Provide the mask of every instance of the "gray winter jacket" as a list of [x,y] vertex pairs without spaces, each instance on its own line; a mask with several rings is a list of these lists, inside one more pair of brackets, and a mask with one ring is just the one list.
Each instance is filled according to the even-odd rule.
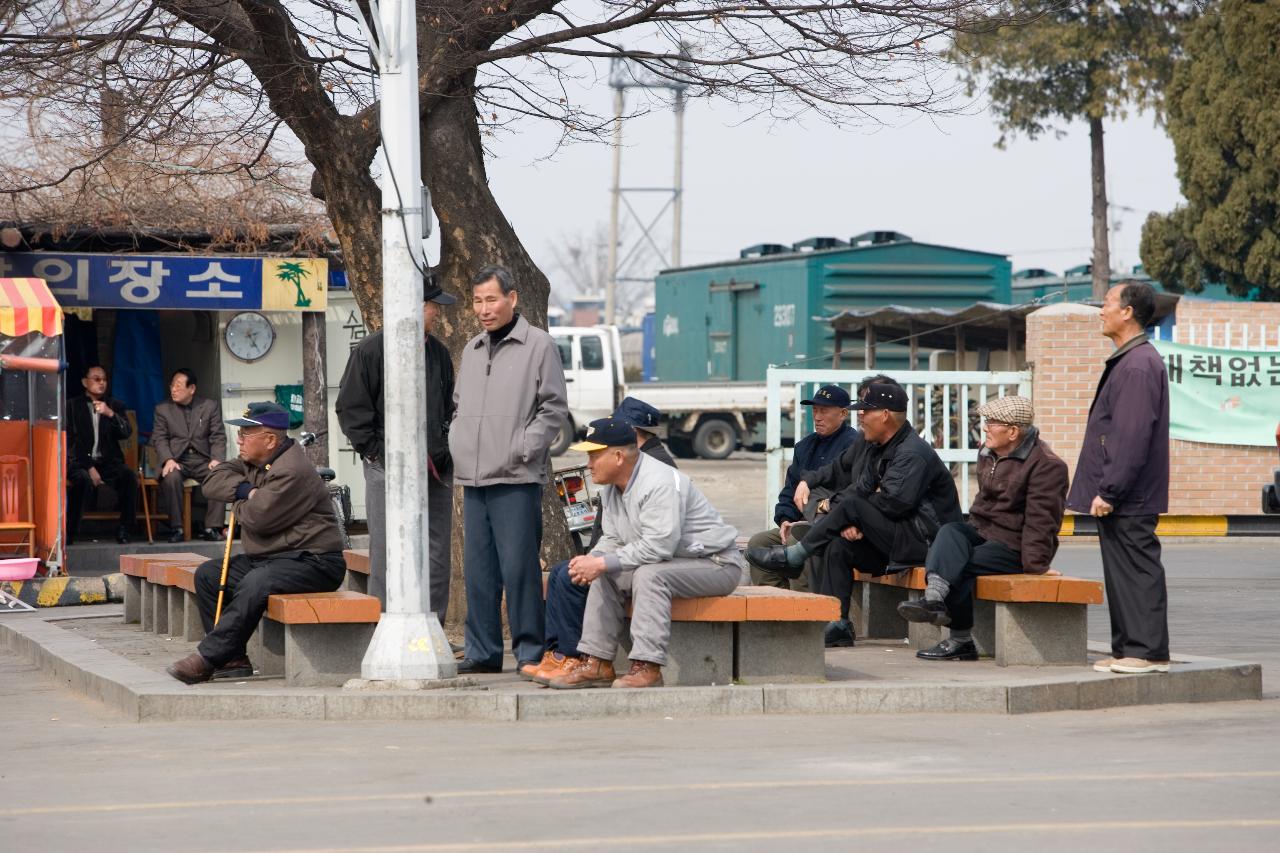
[[680,558],[714,558],[720,562],[743,565],[740,551],[736,547],[737,530],[724,522],[719,514],[686,475],[641,453],[625,490],[610,485],[601,488],[603,535],[591,553],[604,556],[608,572],[612,573]]
[[532,326],[522,315],[505,338],[491,348],[488,333],[482,333],[465,344],[454,387],[455,410],[449,432],[449,445],[454,465],[454,481],[456,485],[477,487],[501,484],[546,483],[548,451],[568,417],[566,385],[558,348],[548,333]]

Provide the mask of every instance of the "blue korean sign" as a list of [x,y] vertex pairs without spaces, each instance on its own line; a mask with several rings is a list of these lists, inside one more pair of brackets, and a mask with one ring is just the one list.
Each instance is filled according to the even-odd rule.
[[325,259],[255,258],[229,256],[144,255],[41,253],[0,253],[0,277],[31,277],[43,279],[62,307],[298,311],[322,311],[327,305],[328,264]]

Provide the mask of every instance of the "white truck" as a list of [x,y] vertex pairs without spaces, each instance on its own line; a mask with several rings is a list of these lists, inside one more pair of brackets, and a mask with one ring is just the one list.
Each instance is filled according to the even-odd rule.
[[[763,442],[762,432],[766,417],[766,387],[764,382],[700,382],[638,383],[628,386],[624,380],[620,336],[616,327],[603,325],[591,327],[552,327],[548,330],[558,344],[567,384],[571,421],[561,433],[552,452],[559,456],[590,421],[610,414],[623,397],[630,395],[649,403],[664,413],[659,432],[675,456],[724,459],[737,448]],[[792,390],[783,387],[783,410],[793,407]]]

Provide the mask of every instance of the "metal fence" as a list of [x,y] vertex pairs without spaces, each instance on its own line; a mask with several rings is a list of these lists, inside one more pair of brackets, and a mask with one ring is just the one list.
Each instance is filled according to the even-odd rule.
[[1280,326],[1273,326],[1261,323],[1238,323],[1220,322],[1205,324],[1187,324],[1184,328],[1177,325],[1163,328],[1158,326],[1153,329],[1153,339],[1196,346],[1262,351],[1280,351]]
[[[962,507],[967,508],[970,501],[970,474],[981,444],[981,428],[976,409],[990,399],[1015,394],[1031,397],[1031,371],[988,372],[984,371],[883,371],[901,384],[907,392],[909,420],[920,434],[926,438],[957,477]],[[799,401],[810,398],[820,385],[837,384],[848,389],[856,399],[856,386],[868,373],[881,371],[825,369],[786,369],[770,367],[767,372],[767,430],[766,434],[767,490],[765,507],[766,525],[772,525],[772,511],[792,457],[792,449],[782,445],[782,390],[785,385],[794,387],[792,419],[795,441],[799,441],[809,427]]]

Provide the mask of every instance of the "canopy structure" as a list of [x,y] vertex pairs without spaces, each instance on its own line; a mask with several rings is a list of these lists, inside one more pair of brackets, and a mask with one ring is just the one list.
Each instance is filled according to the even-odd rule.
[[44,281],[37,278],[0,278],[0,335],[12,338],[20,337],[35,332],[48,337],[55,337],[63,333],[63,312]]

